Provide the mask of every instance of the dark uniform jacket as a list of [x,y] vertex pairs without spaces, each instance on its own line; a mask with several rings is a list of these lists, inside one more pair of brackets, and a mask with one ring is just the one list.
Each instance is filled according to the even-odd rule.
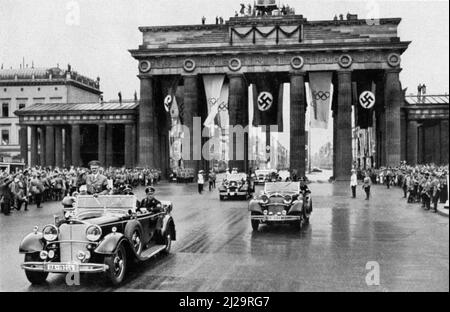
[[106,176],[103,175],[99,173],[98,172],[97,176],[90,174],[87,176],[86,181],[87,190],[89,194],[104,193],[106,193],[108,184]]
[[152,198],[150,199],[146,197],[141,202],[139,207],[141,208],[145,208],[149,211],[158,212],[160,211],[160,208],[157,208],[157,205],[160,204],[160,201],[155,198]]

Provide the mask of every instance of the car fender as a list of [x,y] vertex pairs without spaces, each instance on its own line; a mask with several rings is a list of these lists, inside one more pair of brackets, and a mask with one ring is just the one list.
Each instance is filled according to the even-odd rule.
[[303,208],[303,200],[297,200],[293,202],[292,205],[289,210],[288,213],[297,212],[302,212]]
[[31,233],[30,233],[24,237],[20,244],[19,249],[19,253],[31,253],[40,251],[44,249],[43,235],[42,232],[38,232],[34,233],[35,232]]
[[176,235],[175,224],[172,217],[173,216],[167,215],[163,218],[162,223],[161,233],[164,235],[171,227],[172,229],[171,238],[172,240],[176,240]]
[[124,234],[115,232],[117,233],[111,233],[105,236],[103,239],[94,251],[95,253],[102,254],[113,254],[115,251],[117,247],[121,242],[121,241],[126,240]]
[[261,205],[260,205],[259,201],[255,200],[251,200],[249,203],[248,210],[254,212],[258,212],[262,213],[263,212],[262,209]]

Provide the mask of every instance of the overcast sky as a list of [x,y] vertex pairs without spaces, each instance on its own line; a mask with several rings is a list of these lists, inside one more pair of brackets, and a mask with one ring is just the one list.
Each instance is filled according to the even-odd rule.
[[[105,100],[117,99],[117,94],[120,90],[124,98],[132,98],[135,90],[139,93],[139,85],[137,63],[130,55],[128,50],[137,48],[142,41],[141,34],[138,30],[138,26],[193,24],[199,24],[203,15],[207,18],[207,23],[215,23],[215,16],[223,16],[226,20],[238,10],[241,2],[254,4],[252,0],[107,0],[0,0],[0,62],[5,68],[18,67],[24,57],[27,64],[34,62],[35,67],[54,67],[57,63],[62,67],[66,67],[69,62],[73,69],[92,78],[100,77]],[[283,3],[295,8],[297,14],[301,14],[309,20],[328,20],[341,13],[345,15],[349,12],[356,14],[361,18],[388,17],[401,17],[402,21],[399,27],[399,35],[402,41],[412,41],[408,50],[403,54],[401,78],[403,88],[408,87],[408,93],[416,91],[417,83],[426,83],[428,94],[447,93],[449,82],[449,5],[447,1],[362,1],[284,0]],[[317,130],[313,132],[319,136],[314,151],[331,138],[331,128],[327,131]],[[282,135],[281,141],[288,146],[288,138]]]

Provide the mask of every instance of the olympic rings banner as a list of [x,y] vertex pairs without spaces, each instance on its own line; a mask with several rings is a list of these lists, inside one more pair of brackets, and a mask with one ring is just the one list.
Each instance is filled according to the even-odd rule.
[[327,129],[328,127],[329,113],[331,105],[332,99],[332,87],[331,89],[332,73],[330,72],[309,72],[309,92],[307,92],[307,101],[309,106],[312,107],[311,112],[311,128],[322,128]]
[[223,109],[226,104],[224,100],[221,97],[222,90],[225,76],[223,75],[204,75],[203,80],[207,102],[208,116],[204,122],[204,126],[209,127],[213,127],[218,116],[219,110],[223,110]]

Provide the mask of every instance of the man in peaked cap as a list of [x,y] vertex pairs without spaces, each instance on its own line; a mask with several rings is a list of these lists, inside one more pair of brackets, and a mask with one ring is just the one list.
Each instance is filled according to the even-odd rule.
[[100,162],[96,160],[89,162],[90,170],[91,168],[91,173],[88,175],[86,179],[86,183],[88,194],[95,194],[106,195],[108,192],[108,182],[106,176],[103,175],[99,173]]
[[161,202],[154,197],[155,190],[156,189],[150,186],[145,189],[146,196],[141,202],[139,206],[139,208],[143,208],[147,209],[147,211],[155,212],[159,212],[160,208]]

